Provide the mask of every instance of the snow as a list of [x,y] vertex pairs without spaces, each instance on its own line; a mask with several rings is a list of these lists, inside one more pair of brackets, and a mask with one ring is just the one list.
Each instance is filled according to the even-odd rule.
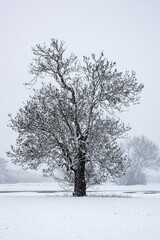
[[[104,239],[115,240],[119,239],[126,240],[152,240],[150,239],[159,240],[160,232],[159,221],[160,223],[160,196],[158,191],[160,191],[160,185],[138,186],[127,186],[103,185],[91,192],[88,192],[88,197],[79,198],[71,197],[71,193],[55,192],[60,189],[57,184],[53,183],[42,184],[28,184],[0,185],[0,239],[5,240],[72,240],[76,239],[87,240],[106,240]],[[137,192],[127,194],[126,192]]]

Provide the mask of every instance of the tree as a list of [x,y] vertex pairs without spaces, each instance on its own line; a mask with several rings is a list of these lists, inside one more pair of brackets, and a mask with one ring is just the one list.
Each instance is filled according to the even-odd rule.
[[33,49],[33,54],[35,55],[34,62],[30,64],[30,72],[35,77],[26,85],[33,86],[38,78],[48,76],[53,78],[52,83],[44,84],[40,90],[34,90],[34,94],[30,99],[19,111],[16,117],[10,119],[10,125],[13,130],[17,131],[19,135],[15,147],[11,146],[11,150],[8,154],[14,163],[34,169],[37,169],[41,164],[45,165],[43,172],[59,180],[67,181],[74,186],[74,196],[82,196],[86,195],[86,186],[96,184],[101,182],[109,177],[118,176],[124,171],[126,158],[121,151],[116,142],[117,138],[122,137],[129,129],[115,117],[115,111],[123,111],[123,107],[128,107],[131,103],[136,104],[139,100],[139,95],[143,87],[143,84],[138,84],[134,72],[122,74],[115,69],[115,64],[106,60],[102,52],[97,59],[93,53],[90,57],[83,57],[82,63],[79,62],[77,57],[72,53],[69,57],[65,57],[66,49],[63,42],[52,39],[49,47],[38,45]]
[[126,172],[125,176],[124,176],[119,179],[119,183],[127,185],[142,184],[146,184],[146,179],[145,170],[148,169],[156,169],[160,167],[160,156],[159,147],[145,136],[138,136],[130,139],[125,142],[122,147],[125,153],[128,157],[128,158],[130,165]]
[[4,183],[6,181],[7,177],[8,170],[7,169],[7,161],[5,159],[1,158],[0,159],[0,183]]

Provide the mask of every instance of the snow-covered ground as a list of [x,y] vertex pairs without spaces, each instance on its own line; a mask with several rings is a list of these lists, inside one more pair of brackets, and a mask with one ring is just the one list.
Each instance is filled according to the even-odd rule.
[[143,240],[160,240],[160,185],[136,186],[128,187],[130,186],[103,185],[93,190],[92,188],[88,193],[88,197],[79,198],[71,197],[67,197],[72,193],[56,192],[61,188],[55,183],[27,184],[0,185],[0,240],[72,240],[76,239],[85,240],[118,240]]

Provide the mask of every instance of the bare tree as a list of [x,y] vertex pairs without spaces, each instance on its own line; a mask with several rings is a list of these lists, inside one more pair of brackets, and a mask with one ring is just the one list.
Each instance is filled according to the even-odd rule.
[[6,181],[8,176],[7,175],[8,171],[7,166],[7,161],[5,159],[1,158],[0,159],[0,183],[5,183],[5,181]]
[[146,184],[146,179],[145,170],[148,169],[156,169],[160,167],[160,154],[159,147],[145,136],[136,136],[126,141],[122,146],[122,148],[125,153],[128,157],[129,163],[130,165],[126,172],[125,176],[119,179],[119,183],[127,185],[140,184]]
[[122,173],[125,167],[125,157],[116,143],[116,139],[123,136],[129,129],[114,116],[116,111],[120,112],[131,103],[135,104],[139,102],[139,95],[143,87],[143,84],[138,84],[134,72],[122,74],[115,69],[115,64],[106,60],[102,52],[97,59],[93,53],[90,57],[83,57],[83,63],[79,62],[77,57],[72,53],[69,57],[65,57],[66,49],[63,42],[52,39],[49,47],[38,45],[33,49],[34,61],[30,66],[30,71],[34,76],[31,82],[26,85],[32,86],[40,76],[44,78],[47,75],[53,78],[52,84],[44,84],[40,90],[35,90],[34,94],[26,104],[19,111],[16,117],[10,119],[10,125],[19,135],[15,147],[11,146],[11,151],[7,153],[12,159],[14,163],[34,169],[37,169],[41,164],[45,164],[44,174],[52,176],[59,180],[67,181],[74,185],[74,196],[82,196],[86,195],[86,187],[92,184],[96,184],[101,182],[109,177],[118,176]]

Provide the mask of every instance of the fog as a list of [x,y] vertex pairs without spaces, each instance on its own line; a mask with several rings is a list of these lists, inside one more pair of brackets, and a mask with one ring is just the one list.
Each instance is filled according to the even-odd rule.
[[[160,145],[159,123],[160,121],[160,110],[159,106],[160,98],[159,90],[160,84],[159,74],[160,56],[160,13],[160,2],[157,0],[120,0],[91,0],[86,1],[64,0],[34,0],[23,1],[17,0],[13,1],[9,0],[1,1],[0,14],[0,27],[1,31],[0,48],[1,55],[0,60],[1,71],[0,72],[0,157],[7,159],[6,152],[10,149],[10,145],[15,143],[16,135],[11,129],[7,127],[8,121],[8,113],[15,115],[18,110],[28,98],[32,91],[25,88],[23,83],[31,80],[32,76],[28,72],[28,66],[33,57],[31,47],[44,42],[48,44],[51,38],[57,38],[66,42],[67,52],[73,52],[80,57],[94,53],[98,54],[103,50],[106,57],[112,61],[116,61],[118,70],[124,71],[133,69],[137,74],[137,78],[139,82],[144,83],[144,88],[139,105],[130,107],[128,112],[121,114],[121,118],[126,124],[129,123],[132,128],[129,135],[139,135],[143,134],[153,141]],[[39,82],[34,88],[41,86]]]

